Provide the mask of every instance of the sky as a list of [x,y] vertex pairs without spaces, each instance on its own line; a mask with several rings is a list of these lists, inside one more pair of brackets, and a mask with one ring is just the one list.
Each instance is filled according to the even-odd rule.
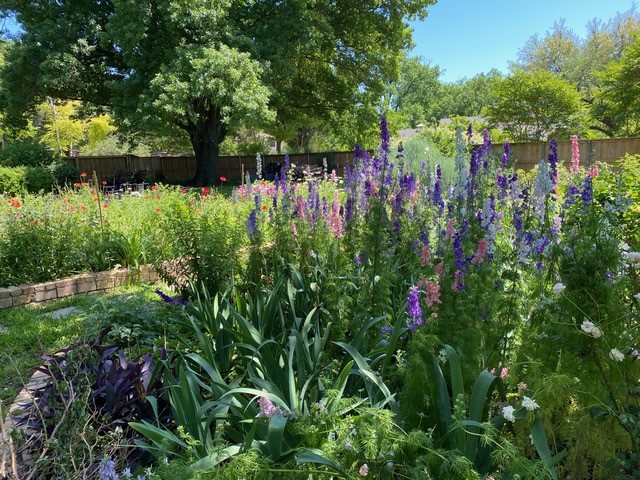
[[429,13],[425,20],[411,23],[415,46],[410,56],[420,56],[432,65],[437,65],[445,71],[440,80],[447,82],[454,82],[465,77],[469,78],[495,68],[504,73],[508,73],[508,61],[516,61],[518,52],[530,37],[537,33],[542,37],[549,31],[556,20],[565,19],[567,24],[581,39],[586,36],[586,25],[593,17],[605,21],[614,17],[616,13],[628,11],[635,3],[630,0],[439,0],[436,4],[428,8]]

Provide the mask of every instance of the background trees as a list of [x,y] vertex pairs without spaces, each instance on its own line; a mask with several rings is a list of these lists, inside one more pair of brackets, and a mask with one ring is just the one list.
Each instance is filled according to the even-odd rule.
[[397,78],[400,53],[409,46],[412,37],[405,21],[426,15],[426,7],[435,0],[392,0],[388,2],[342,0],[337,2],[303,0],[255,2],[225,1],[79,0],[65,2],[0,0],[0,11],[16,16],[25,32],[7,54],[8,63],[3,75],[6,90],[5,107],[13,124],[25,123],[26,115],[47,96],[112,107],[120,129],[131,134],[160,131],[170,135],[181,129],[190,138],[197,160],[196,184],[217,181],[217,157],[221,141],[242,126],[262,126],[268,129],[275,117],[280,124],[296,126],[296,130],[364,105],[376,105],[372,100],[381,96],[385,82]]

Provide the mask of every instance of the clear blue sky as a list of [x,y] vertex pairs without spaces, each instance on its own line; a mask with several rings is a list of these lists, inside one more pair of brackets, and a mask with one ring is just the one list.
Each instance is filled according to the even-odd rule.
[[420,56],[445,70],[441,80],[451,82],[496,68],[503,73],[508,73],[508,62],[516,60],[518,51],[535,32],[542,36],[550,29],[555,21],[565,18],[567,24],[580,38],[585,38],[585,26],[590,19],[597,18],[605,21],[614,17],[617,12],[626,12],[635,3],[631,0],[440,0],[429,8],[429,14],[425,20],[412,23],[415,47],[410,55]]

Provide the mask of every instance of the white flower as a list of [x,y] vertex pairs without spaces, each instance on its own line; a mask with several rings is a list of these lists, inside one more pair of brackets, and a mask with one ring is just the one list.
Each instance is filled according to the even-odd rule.
[[586,333],[594,338],[598,338],[602,336],[602,332],[593,322],[586,320],[581,324],[581,329]]
[[533,399],[532,399],[526,396],[524,396],[522,401],[522,405],[525,409],[529,411],[533,411],[540,407],[539,406]]
[[624,360],[624,354],[617,349],[616,348],[612,348],[609,354],[609,355],[612,360],[620,362]]
[[504,418],[508,421],[514,422],[515,418],[514,414],[515,408],[509,405],[502,408],[502,414]]
[[552,290],[555,295],[559,295],[563,293],[566,288],[567,287],[563,284],[561,283],[557,283],[553,286]]
[[634,298],[639,301],[640,301],[640,292],[636,294],[635,293]]

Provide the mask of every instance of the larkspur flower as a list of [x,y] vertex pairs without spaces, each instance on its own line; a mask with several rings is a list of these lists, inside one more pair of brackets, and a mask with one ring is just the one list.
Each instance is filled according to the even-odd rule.
[[513,422],[516,420],[514,414],[515,409],[512,405],[507,405],[502,408],[502,416],[508,421]]
[[500,375],[499,374],[500,379],[503,379],[507,377],[508,375],[508,369],[505,367],[504,366],[501,370]]
[[529,411],[533,411],[539,408],[539,405],[532,399],[526,396],[524,396],[522,401],[522,405],[525,409]]
[[555,295],[559,295],[563,293],[566,288],[566,287],[564,284],[560,283],[556,283],[552,288],[552,290]]
[[616,348],[612,348],[609,353],[609,356],[612,360],[620,362],[624,360],[624,354]]
[[258,415],[259,418],[271,418],[275,415],[279,413],[280,414],[284,414],[283,410],[276,406],[271,400],[266,397],[260,397],[259,402],[258,400],[260,411]]
[[100,480],[118,480],[119,478],[115,470],[115,462],[107,457],[105,457],[101,462],[98,469],[98,473]]
[[368,475],[369,469],[368,465],[366,463],[362,465],[359,470],[359,475],[364,477]]
[[408,313],[410,321],[409,326],[412,331],[418,326],[422,324],[422,310],[420,306],[419,295],[419,291],[416,286],[412,286],[409,292],[407,300],[406,312]]
[[580,157],[579,148],[579,144],[577,135],[572,135],[572,157],[570,171],[572,173],[577,173],[579,170]]

